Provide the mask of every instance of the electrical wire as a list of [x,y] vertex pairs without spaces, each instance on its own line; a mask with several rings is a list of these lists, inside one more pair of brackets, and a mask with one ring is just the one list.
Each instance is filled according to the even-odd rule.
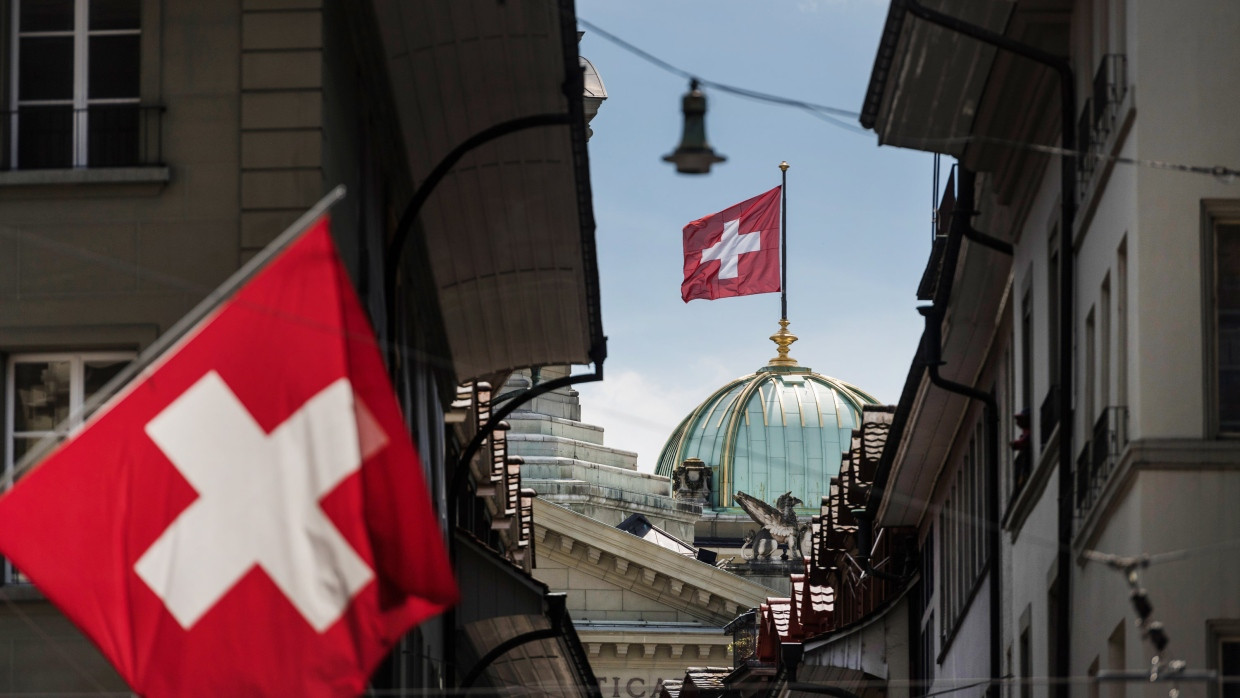
[[1152,169],[1167,170],[1215,177],[1227,184],[1233,183],[1240,175],[1240,169],[1220,165],[1212,166],[1193,165],[1153,159],[1127,157],[1088,151],[1076,150],[1055,146],[980,135],[969,135],[956,137],[920,139],[909,141],[912,147],[942,147],[975,143],[1004,146],[1052,155],[1069,156],[1101,162],[1130,165]]
[[668,62],[601,28],[579,16],[578,21],[583,27],[631,53],[670,73],[688,80],[695,80],[701,85],[726,93],[751,100],[800,109],[835,126],[861,134],[870,134],[867,130],[844,121],[837,117],[857,119],[861,116],[859,112],[758,91],[710,80]]
[[[837,117],[860,118],[859,112],[758,91],[710,80],[668,62],[578,16],[579,24],[625,50],[670,73],[722,92],[761,102],[800,109],[828,123],[858,134],[870,135],[871,131],[843,121]],[[1024,149],[1054,155],[1070,155],[1080,158],[1216,177],[1229,184],[1240,177],[1240,169],[1223,166],[1207,166],[1184,164],[1152,159],[1130,158],[986,136],[972,135],[937,139],[921,139],[908,142],[907,147],[941,147],[971,143],[986,143]]]

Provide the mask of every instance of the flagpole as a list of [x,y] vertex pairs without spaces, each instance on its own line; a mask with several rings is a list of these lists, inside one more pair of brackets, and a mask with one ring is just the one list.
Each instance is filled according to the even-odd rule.
[[786,161],[782,161],[779,166],[781,173],[781,259],[781,320],[787,321],[787,298],[786,294],[787,286],[787,208],[786,185],[786,175],[789,165]]
[[[322,215],[346,195],[345,185],[337,185],[313,206],[300,216],[269,244],[234,273],[144,350],[130,363],[103,386],[75,412],[64,419],[57,427],[57,433],[69,432],[67,426],[81,415],[90,414],[116,394],[136,375],[144,370],[203,321],[206,317],[301,235]],[[0,478],[0,491],[7,490],[17,478],[38,463],[59,441],[41,440],[16,463],[13,469]]]
[[789,323],[787,316],[787,246],[786,242],[787,234],[787,219],[786,174],[789,167],[788,162],[782,161],[779,166],[782,173],[781,190],[781,285],[781,318],[779,322],[780,328],[770,339],[777,345],[777,355],[768,362],[769,366],[796,367],[798,362],[789,355],[789,346],[799,338],[787,330]]

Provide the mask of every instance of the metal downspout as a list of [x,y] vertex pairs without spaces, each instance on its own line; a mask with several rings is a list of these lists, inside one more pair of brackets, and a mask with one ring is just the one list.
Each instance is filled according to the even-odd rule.
[[1059,591],[1055,617],[1056,624],[1055,691],[1056,698],[1069,698],[1071,620],[1071,544],[1073,484],[1071,474],[1074,420],[1072,414],[1073,381],[1072,342],[1074,323],[1074,290],[1073,223],[1076,211],[1076,157],[1077,139],[1075,131],[1076,98],[1072,67],[1066,59],[926,7],[917,0],[893,0],[902,3],[906,10],[918,18],[1049,67],[1059,76],[1061,96],[1061,143],[1064,153],[1061,157],[1060,291],[1059,364],[1059,408],[1057,552],[1057,574]]
[[[972,227],[970,218],[975,212],[975,173],[962,167],[959,171],[958,190],[940,275],[940,282],[932,305],[918,308],[925,319],[921,360],[927,368],[931,383],[942,389],[983,403],[986,434],[986,458],[989,465],[985,492],[987,509],[985,516],[988,573],[990,577],[989,609],[990,651],[989,661],[992,680],[1002,675],[1001,652],[1001,560],[999,506],[999,415],[997,402],[993,394],[968,385],[944,378],[939,371],[941,364],[941,327],[953,287],[962,238]],[[988,687],[989,696],[998,697],[999,684],[991,683]]]

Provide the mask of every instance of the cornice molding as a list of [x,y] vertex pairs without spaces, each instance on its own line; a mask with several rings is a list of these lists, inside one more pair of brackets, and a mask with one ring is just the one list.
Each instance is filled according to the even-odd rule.
[[689,558],[559,506],[537,499],[534,508],[536,554],[584,573],[708,622],[723,625],[740,613],[759,606],[772,592],[766,587],[694,559]]

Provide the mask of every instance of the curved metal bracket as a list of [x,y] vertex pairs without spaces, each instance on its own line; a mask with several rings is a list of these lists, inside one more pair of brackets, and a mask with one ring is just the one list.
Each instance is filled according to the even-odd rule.
[[[444,156],[421,184],[417,188],[403,212],[384,254],[384,274],[388,336],[388,340],[395,348],[396,309],[395,282],[405,247],[414,223],[431,194],[461,158],[476,148],[506,135],[533,128],[571,124],[572,116],[568,113],[546,113],[512,119],[489,127],[469,137]],[[389,371],[395,362],[389,360]]]
[[464,689],[471,688],[486,668],[502,655],[521,645],[540,640],[554,638],[564,635],[566,625],[570,622],[562,594],[557,594],[547,598],[550,603],[549,613],[550,627],[530,631],[505,640],[491,649],[472,666],[461,682],[459,688]]
[[484,670],[499,657],[518,646],[539,640],[556,638],[562,634],[561,628],[554,626],[550,628],[531,631],[508,639],[493,648],[475,664],[461,682],[460,689],[467,689],[473,686],[474,682],[479,678]]
[[494,431],[501,422],[518,407],[541,395],[562,387],[588,382],[603,380],[602,362],[596,362],[595,373],[566,376],[558,378],[536,385],[512,398],[504,406],[493,411],[488,422],[477,431],[458,460],[448,492],[449,506],[453,515],[450,519],[450,524],[455,525],[456,502],[469,472],[469,464],[479,451],[483,443]]

